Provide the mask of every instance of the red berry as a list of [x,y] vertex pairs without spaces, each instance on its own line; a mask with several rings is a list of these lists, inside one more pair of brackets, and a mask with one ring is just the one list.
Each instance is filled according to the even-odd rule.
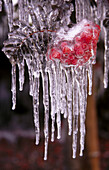
[[62,47],[60,48],[62,48],[67,45],[69,44],[65,41],[63,42],[62,42],[60,46]]
[[82,34],[81,32],[81,41],[86,43],[89,44],[91,42],[92,38],[92,34],[83,32]]
[[54,58],[57,59],[55,58],[60,59],[61,55],[62,55],[60,51],[58,49],[54,48],[52,48],[50,54],[49,58],[52,59]]
[[66,46],[62,48],[62,52],[65,54],[70,54],[71,53],[71,49],[67,46]]
[[82,43],[82,49],[87,50],[89,45],[85,44],[87,43]]
[[79,36],[75,37],[75,41],[78,42],[82,41],[81,40],[81,38],[82,37]]
[[90,24],[86,24],[83,26],[88,26],[89,28]]
[[83,57],[86,63],[88,60],[89,60],[92,55],[91,52],[87,51],[86,53],[85,51],[85,55]]
[[99,25],[95,24],[94,26],[100,31],[101,29]]
[[81,46],[80,49],[77,50],[76,53],[77,56],[82,56],[84,54],[84,50],[82,50]]
[[95,28],[93,32],[94,37],[98,38],[99,37],[99,33]]
[[68,59],[71,60],[75,59],[75,55],[72,54],[68,56]]
[[[67,64],[70,65],[82,65],[88,61],[92,56],[92,49],[95,56],[96,54],[97,43],[100,31],[100,27],[97,25],[90,22],[88,24],[88,22],[84,25],[84,29],[80,32],[73,38],[69,41],[65,40],[60,42],[54,47],[50,50],[50,55],[48,50],[47,54],[49,54],[49,58],[52,59],[59,59],[61,63]],[[71,48],[72,46],[72,50]]]
[[77,44],[75,44],[73,49],[71,49],[75,51],[75,52],[80,48],[81,44],[79,43]]

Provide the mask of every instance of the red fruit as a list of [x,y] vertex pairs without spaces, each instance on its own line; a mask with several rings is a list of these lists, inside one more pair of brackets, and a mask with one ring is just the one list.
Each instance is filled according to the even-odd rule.
[[81,41],[87,43],[88,45],[91,41],[93,37],[92,38],[92,34],[83,32],[81,34]]
[[67,46],[65,46],[62,48],[62,52],[65,54],[70,54],[71,53],[71,49]]
[[96,51],[97,47],[95,46],[93,49],[94,54],[96,57]]
[[99,34],[99,33],[95,28],[93,31],[94,38],[95,36],[98,40]]
[[91,51],[92,48],[92,44],[89,44],[88,46],[88,50]]
[[71,60],[75,59],[75,55],[72,55],[72,54],[68,56],[68,59]]
[[101,29],[99,25],[95,24],[94,26],[100,31]]
[[80,36],[76,36],[78,37],[75,37],[75,40],[77,43],[81,41],[81,37]]
[[77,58],[73,58],[75,59],[68,60],[68,64],[71,65],[77,65],[78,59]]
[[68,45],[67,42],[62,42],[61,44],[61,48],[62,48],[67,45]]
[[91,37],[93,34],[93,29],[92,28],[88,28],[87,30],[90,35],[91,33]]
[[80,56],[84,54],[84,50],[82,49],[81,44],[75,44],[74,47],[74,49],[76,56]]
[[77,44],[75,44],[73,49],[72,50],[76,51],[74,52],[78,51],[79,47],[80,49],[81,44],[79,43]]
[[72,65],[77,65],[78,59],[74,58],[76,59],[72,59],[71,62]]
[[85,44],[87,43],[82,43],[82,49],[87,50],[89,45]]
[[93,38],[92,43],[93,48],[97,46],[97,41],[98,40],[94,39]]
[[89,51],[85,52],[85,53],[83,57],[86,63],[88,60],[89,60],[92,55],[90,51]]
[[[78,66],[82,65],[88,61],[92,56],[93,54],[96,55],[96,53],[97,43],[100,31],[100,27],[97,25],[90,22],[88,22],[83,26],[82,31],[78,32],[75,37],[67,41],[67,40],[62,41],[58,42],[58,44],[51,49],[50,53],[50,55],[48,50],[47,54],[49,54],[49,59],[59,59],[61,63],[67,64],[70,65],[78,65]],[[92,55],[92,51],[93,49],[93,53]],[[72,46],[72,50],[71,48]]]
[[89,28],[90,24],[86,24],[83,26],[88,26]]
[[78,56],[82,56],[84,54],[84,50],[82,50],[81,46],[76,52],[77,57]]
[[57,59],[55,58],[59,59],[60,59],[60,58],[62,54],[58,49],[54,48],[52,48],[50,54],[49,58],[52,59],[54,58]]

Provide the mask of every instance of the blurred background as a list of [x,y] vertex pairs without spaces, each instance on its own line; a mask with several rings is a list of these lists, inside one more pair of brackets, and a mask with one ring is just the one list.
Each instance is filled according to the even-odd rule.
[[[109,103],[109,88],[104,89],[103,84],[103,62],[104,42],[102,38],[102,34],[98,44],[97,59],[97,63],[94,67],[93,94],[92,96],[88,97],[87,120],[86,125],[86,141],[84,155],[83,157],[79,157],[77,153],[77,159],[72,159],[72,148],[71,146],[72,142],[72,138],[68,136],[67,131],[67,121],[63,119],[62,122],[62,139],[60,140],[55,139],[53,143],[49,141],[48,160],[44,162],[43,157],[44,147],[43,124],[44,120],[43,119],[44,112],[42,100],[42,90],[41,79],[40,82],[40,118],[41,132],[42,130],[40,143],[37,147],[35,144],[35,139],[34,126],[32,104],[32,99],[29,95],[29,88],[27,67],[25,73],[25,79],[26,79],[23,92],[19,92],[18,87],[17,88],[17,105],[15,111],[11,110],[12,103],[11,100],[11,64],[7,58],[1,50],[3,46],[3,42],[7,37],[8,29],[7,18],[7,14],[3,5],[3,9],[0,13],[0,170],[12,170],[16,169],[25,170],[84,170],[109,170]],[[17,11],[17,3],[15,7]]]

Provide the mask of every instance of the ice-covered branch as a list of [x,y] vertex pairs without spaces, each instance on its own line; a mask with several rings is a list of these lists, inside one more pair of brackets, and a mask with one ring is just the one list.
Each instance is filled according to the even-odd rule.
[[[97,4],[95,1],[84,0],[75,0],[76,20],[78,24],[73,27],[71,20],[74,9],[72,1],[68,0],[61,1],[49,0],[44,1],[36,0],[38,1],[20,0],[18,2],[18,19],[14,22],[13,15],[14,8],[12,0],[6,0],[6,4],[7,8],[9,29],[8,40],[5,41],[3,50],[9,59],[12,65],[12,101],[13,105],[11,109],[15,109],[16,103],[16,65],[18,65],[19,73],[19,90],[23,90],[25,76],[24,78],[25,64],[27,65],[29,77],[29,87],[30,89],[29,94],[32,96],[33,100],[34,120],[36,137],[36,144],[39,144],[40,139],[39,108],[39,95],[40,77],[42,77],[43,94],[44,116],[44,129],[45,145],[44,160],[47,160],[47,155],[49,136],[49,114],[50,110],[49,102],[51,106],[51,141],[54,141],[55,133],[55,122],[57,126],[57,138],[61,139],[61,113],[68,121],[68,134],[73,136],[73,141],[72,146],[73,154],[72,158],[76,158],[77,144],[77,137],[79,129],[80,131],[80,156],[83,155],[85,136],[85,116],[87,105],[87,86],[89,83],[89,95],[91,95],[92,85],[92,66],[95,62],[97,43],[100,31],[100,27],[96,23],[103,24],[104,17],[101,13],[106,5],[106,0],[104,2],[102,8],[101,1],[97,0]],[[109,35],[109,30],[106,24],[108,22],[104,22],[105,38],[105,87],[107,87],[107,81],[108,83],[107,75],[109,67],[108,62],[109,44],[107,38]],[[31,23],[29,23],[29,18],[31,18]],[[0,8],[1,10],[2,3],[0,3]],[[106,7],[104,11],[108,11]]]

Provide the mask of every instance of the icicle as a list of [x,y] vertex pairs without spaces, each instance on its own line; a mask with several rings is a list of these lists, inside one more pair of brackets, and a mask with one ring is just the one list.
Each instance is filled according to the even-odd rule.
[[79,0],[75,0],[75,4],[76,12],[76,22],[78,23],[80,20],[80,7]]
[[83,78],[84,88],[83,86],[84,90],[85,98],[84,107],[85,112],[86,111],[87,103],[87,86],[88,82],[87,77],[87,70],[88,69],[84,68],[84,80]]
[[84,105],[85,107],[85,102],[87,101],[84,101],[88,99],[85,98],[85,91],[84,86],[86,82],[84,73],[84,69],[83,67],[81,71],[80,69],[79,82],[79,101],[80,115],[80,156],[83,156],[84,144],[84,142],[85,138],[84,140],[85,136],[85,113],[86,111]]
[[40,28],[39,22],[37,18],[37,15],[35,15],[35,9],[34,8],[30,3],[28,8],[29,12],[30,16],[31,15],[32,22],[35,30],[39,30]]
[[53,63],[52,62],[49,66],[48,72],[49,76],[50,90],[51,105],[51,117],[52,121],[51,130],[51,140],[53,143],[54,139],[55,125],[55,119],[56,105],[56,87],[55,89],[56,85],[56,81],[55,72],[54,74],[55,68],[53,67],[55,67]]
[[29,18],[28,9],[28,5],[27,0],[20,0],[18,1],[19,11],[19,20],[26,21],[28,24]]
[[73,156],[71,157],[76,158],[77,144],[77,140],[78,126],[78,122],[79,108],[78,109],[79,105],[78,100],[79,102],[78,95],[78,87],[77,76],[74,70],[73,69],[72,67],[72,71],[73,83],[73,145],[72,143]]
[[61,137],[61,115],[60,110],[61,112],[60,107],[60,99],[61,101],[60,94],[61,96],[60,92],[61,94],[60,83],[61,85],[60,76],[60,65],[59,61],[56,61],[56,67],[55,65],[56,69],[56,94],[57,108],[56,107],[57,117],[56,121],[57,123],[57,139],[60,139]]
[[2,0],[0,0],[0,13],[2,10]]
[[48,77],[47,72],[44,72],[44,70],[42,74],[43,88],[43,98],[44,110],[45,114],[44,121],[44,129],[45,143],[44,159],[45,160],[47,160],[47,154],[48,146],[49,132],[48,128],[49,114],[49,101],[48,86]]
[[69,67],[68,70],[66,68],[67,82],[67,100],[68,114],[68,123],[69,129],[68,134],[71,135],[72,133],[72,83],[71,70]]
[[39,117],[39,74],[37,74],[36,76],[35,74],[33,85],[33,102],[34,116],[35,131],[36,135],[36,145],[38,145],[39,144],[40,134]]
[[104,59],[104,88],[107,88],[108,86],[108,77],[109,63],[109,56],[108,58],[109,54],[109,50],[108,39],[109,34],[108,36],[109,32],[109,30],[105,28],[104,29],[104,39],[105,43],[104,41],[105,46]]
[[79,14],[80,12],[79,16],[80,14],[80,22],[83,18],[83,1],[81,0],[79,0],[79,11],[80,9]]
[[102,19],[103,13],[103,2],[101,0],[97,0],[97,17],[100,21]]
[[12,65],[12,85],[11,89],[12,93],[12,110],[14,110],[16,106],[16,65]]
[[67,118],[68,113],[67,108],[67,99],[66,101],[67,97],[67,86],[66,77],[65,70],[66,69],[62,68],[62,73],[61,77],[62,75],[61,82],[61,113],[64,114],[64,118]]
[[13,28],[13,5],[12,0],[6,0],[7,9],[8,15],[8,19],[9,31],[11,32]]
[[37,14],[37,19],[39,22],[40,28],[41,30],[46,29],[46,25],[44,13],[41,7],[39,6],[38,8],[37,6],[35,10]]
[[27,0],[24,0],[24,22],[25,20],[28,24],[29,20],[28,7],[28,5]]
[[92,65],[91,60],[88,67],[88,73],[89,85],[89,90],[88,94],[91,95],[92,93]]
[[22,20],[23,22],[24,18],[24,0],[20,0],[18,1],[19,11],[19,20]]
[[24,60],[20,63],[18,63],[19,71],[19,90],[22,91],[23,90],[24,80],[25,79],[24,76]]
[[30,86],[29,92],[30,96],[33,96],[33,71],[31,67],[31,60],[30,59],[26,59],[26,63],[28,68],[29,78],[29,88]]

